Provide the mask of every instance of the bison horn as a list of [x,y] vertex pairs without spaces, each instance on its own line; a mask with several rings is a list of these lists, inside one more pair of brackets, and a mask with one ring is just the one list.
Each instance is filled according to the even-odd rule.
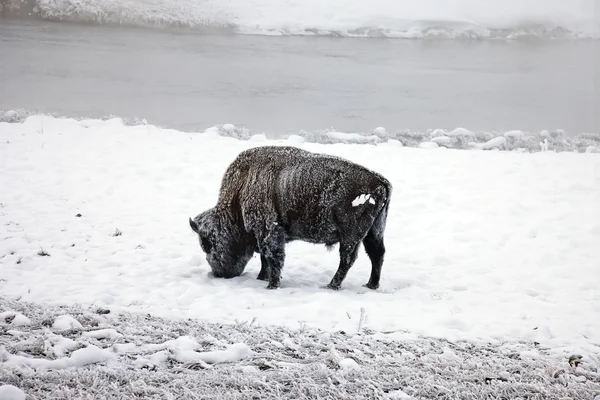
[[198,234],[199,232],[198,226],[196,222],[194,222],[190,217],[189,219],[189,223],[193,231]]

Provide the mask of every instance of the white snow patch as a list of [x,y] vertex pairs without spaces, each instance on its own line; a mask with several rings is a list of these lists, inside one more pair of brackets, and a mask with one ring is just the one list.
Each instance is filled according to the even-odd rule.
[[17,387],[12,385],[2,385],[0,388],[0,400],[26,400],[26,395],[24,391]]
[[233,362],[240,361],[251,356],[253,352],[245,343],[235,343],[227,348],[226,350],[220,350],[205,352],[183,351],[176,353],[176,360],[182,362],[196,361],[200,360],[209,364]]
[[388,139],[386,143],[382,143],[381,146],[399,147],[403,147],[403,143],[398,140],[394,139]]
[[80,346],[77,342],[71,339],[63,337],[63,336],[50,333],[46,339],[44,343],[45,350],[48,355],[53,355],[58,358],[64,357],[70,352],[75,350]]
[[189,336],[181,336],[175,339],[169,340],[161,344],[151,344],[145,345],[146,349],[151,351],[168,349],[170,351],[183,350],[187,351],[188,350],[192,351],[200,347],[197,341],[193,338]]
[[359,365],[354,359],[350,358],[345,358],[341,360],[340,360],[339,364],[341,369],[344,370],[356,370],[361,369]]
[[371,135],[367,136],[356,133],[350,133],[331,131],[326,133],[327,136],[338,141],[351,142],[375,142],[379,141],[379,137],[375,135]]
[[369,194],[362,194],[358,196],[352,201],[352,206],[355,207],[364,204],[368,201],[371,205],[376,203],[374,198]]
[[489,150],[502,147],[506,144],[506,138],[501,136],[494,138],[484,143],[478,144],[477,147],[484,150]]
[[394,390],[384,394],[383,398],[386,400],[397,400],[414,399],[413,397],[407,394],[401,390]]
[[298,345],[294,343],[292,339],[288,337],[286,337],[281,343],[291,349],[297,350],[299,347]]
[[168,357],[172,357],[175,360],[182,363],[191,363],[210,364],[234,362],[242,360],[251,356],[253,352],[248,346],[243,343],[237,343],[230,346],[225,350],[218,350],[206,352],[198,352],[193,349],[200,347],[193,339],[181,337],[182,341],[176,340],[171,342],[167,351],[161,351],[152,355],[149,360],[140,359],[140,365],[145,365],[142,363],[149,361],[153,364],[158,365],[162,364],[167,361]]
[[232,124],[224,124],[223,126],[222,124],[222,129],[227,132],[230,133],[234,131],[235,130],[235,126]]
[[75,318],[69,315],[62,315],[57,317],[52,326],[55,330],[61,331],[75,329],[82,329],[83,327]]
[[300,144],[305,142],[306,141],[305,138],[299,135],[289,135],[286,140],[292,144]]
[[138,357],[134,362],[134,368],[156,367],[163,366],[168,361],[171,354],[168,350],[163,350],[152,354],[148,357]]
[[122,337],[122,334],[118,333],[115,329],[109,328],[107,329],[103,329],[92,331],[85,332],[81,335],[88,337],[90,337],[98,339],[116,339]]
[[[214,127],[210,127],[204,130],[203,133],[205,135],[211,135],[218,136],[219,134],[219,128],[216,126],[212,126]],[[233,126],[232,124],[231,126]]]
[[442,129],[434,129],[429,135],[433,137],[446,136],[446,131]]
[[452,138],[451,138],[447,136],[436,136],[438,137],[434,137],[429,141],[440,145],[451,145],[453,142]]
[[15,122],[18,120],[19,116],[18,112],[14,110],[9,110],[4,113],[4,114],[0,119],[0,121],[5,122]]
[[243,366],[241,367],[241,371],[246,374],[253,374],[260,373],[260,371],[257,367],[250,365],[246,365],[248,366]]
[[373,133],[381,135],[385,135],[387,132],[385,128],[383,127],[378,127],[373,130]]
[[520,352],[520,356],[525,358],[534,359],[541,359],[541,355],[538,353],[534,351],[530,350],[526,351],[524,351]]
[[432,141],[429,141],[425,142],[421,142],[419,145],[420,148],[425,149],[432,149],[437,148],[439,147],[438,143]]
[[504,133],[504,136],[508,138],[521,138],[525,136],[525,133],[519,130],[512,130]]
[[4,364],[8,366],[17,367],[21,367],[25,366],[35,368],[57,369],[61,369],[81,367],[86,365],[104,362],[115,359],[115,355],[108,351],[89,344],[88,347],[74,351],[69,358],[60,358],[55,360],[39,359],[15,355],[9,355],[8,359]]
[[256,135],[252,135],[249,139],[250,142],[265,142],[268,140],[265,134],[254,134]]
[[132,353],[138,351],[140,346],[139,346],[134,343],[116,343],[112,345],[112,348],[114,352],[119,354]]
[[586,153],[600,153],[600,147],[598,146],[587,146],[585,152]]
[[31,325],[31,320],[27,317],[20,313],[16,313],[15,317],[14,318],[11,323],[11,326],[27,326]]
[[7,311],[0,313],[0,325],[6,324],[8,320],[11,322],[7,323],[11,326],[19,327],[20,326],[27,326],[31,324],[31,320],[29,318],[18,312],[10,311]]
[[71,366],[84,366],[89,364],[93,364],[103,362],[114,359],[114,355],[108,351],[92,345],[88,345],[88,347],[77,350],[73,352],[69,358]]
[[156,365],[160,365],[167,361],[168,357],[172,357],[179,362],[186,363],[193,362],[197,362],[209,364],[231,362],[242,360],[252,355],[253,351],[244,343],[236,343],[229,346],[224,350],[220,350],[205,352],[198,352],[195,350],[201,347],[195,339],[189,336],[182,336],[175,339],[167,341],[162,344],[152,344],[143,346],[144,350],[151,351],[161,350],[147,358],[140,358],[139,363],[141,367],[148,363]]
[[444,348],[441,354],[428,354],[423,357],[424,358],[422,359],[442,362],[447,361],[459,362],[461,358],[457,356],[456,353],[449,348],[445,347],[447,348]]
[[459,127],[450,132],[446,132],[446,136],[455,137],[474,137],[475,133],[467,129]]

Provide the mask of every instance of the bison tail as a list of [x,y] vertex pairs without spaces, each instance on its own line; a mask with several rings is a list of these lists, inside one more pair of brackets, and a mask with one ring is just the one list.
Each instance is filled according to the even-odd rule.
[[392,187],[388,182],[385,182],[384,185],[380,186],[377,191],[378,191],[379,197],[385,198],[384,203],[375,219],[371,228],[371,233],[378,237],[382,237],[385,230],[390,201],[391,201]]

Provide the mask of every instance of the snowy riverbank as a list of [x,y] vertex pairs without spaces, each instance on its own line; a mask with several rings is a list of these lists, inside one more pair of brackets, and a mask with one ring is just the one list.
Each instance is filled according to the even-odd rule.
[[594,0],[565,1],[559,0],[462,0],[451,3],[439,0],[375,0],[369,1],[307,0],[235,0],[224,2],[213,0],[157,0],[152,2],[136,0],[62,0],[5,0],[0,4],[3,15],[36,16],[50,20],[141,26],[154,28],[181,27],[232,32],[240,34],[277,35],[330,35],[350,37],[380,37],[418,39],[428,38],[463,39],[481,39],[558,38],[600,38],[600,8]]

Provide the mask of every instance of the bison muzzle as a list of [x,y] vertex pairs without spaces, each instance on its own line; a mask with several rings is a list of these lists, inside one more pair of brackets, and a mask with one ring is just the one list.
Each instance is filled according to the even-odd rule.
[[318,244],[325,244],[328,248],[339,243],[339,266],[327,288],[339,289],[349,270],[356,261],[361,241],[372,264],[370,279],[365,286],[371,289],[378,289],[385,251],[384,233],[392,189],[391,183],[381,175],[342,158],[311,152],[290,146],[261,146],[241,152],[229,166],[222,179],[217,205],[189,219],[190,226],[198,235],[200,244],[215,277],[231,278],[241,275],[255,251],[260,254],[261,269],[257,279],[268,281],[268,290],[280,287],[281,271],[284,264],[286,243],[297,240]]

